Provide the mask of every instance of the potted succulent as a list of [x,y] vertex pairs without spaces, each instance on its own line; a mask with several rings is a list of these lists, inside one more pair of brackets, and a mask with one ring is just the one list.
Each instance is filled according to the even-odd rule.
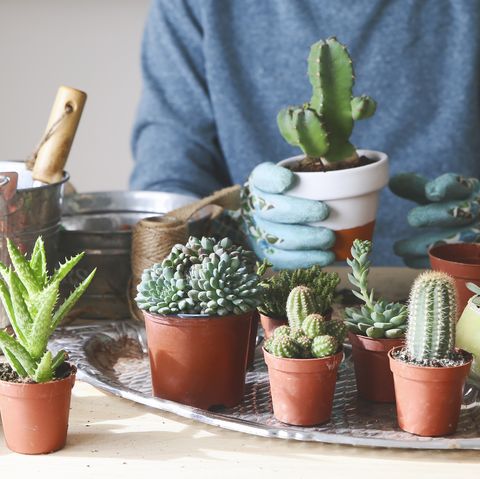
[[388,302],[382,299],[374,301],[374,290],[368,290],[368,278],[370,267],[369,255],[372,245],[370,241],[356,239],[353,244],[351,250],[352,259],[346,259],[352,271],[348,276],[350,282],[356,289],[352,290],[353,294],[365,303],[359,308],[353,307],[345,309],[346,323],[349,330],[348,336],[352,346],[352,350],[357,388],[360,397],[369,400],[379,402],[395,402],[395,397],[393,378],[389,364],[388,353],[392,348],[400,346],[404,343],[404,337],[407,326],[407,319],[408,313],[406,305],[400,303]]
[[28,454],[39,454],[52,452],[62,448],[65,444],[67,432],[71,393],[75,381],[76,367],[65,361],[68,357],[64,350],[54,354],[46,348],[49,338],[64,317],[68,313],[85,291],[93,278],[95,271],[80,283],[59,307],[55,309],[58,297],[60,283],[80,260],[84,253],[65,261],[52,275],[48,276],[44,245],[42,239],[38,238],[30,259],[25,258],[10,240],[7,244],[13,270],[0,263],[0,271],[3,277],[0,281],[0,296],[14,332],[14,336],[0,330],[0,346],[8,363],[0,363],[0,407],[6,443],[12,451]]
[[316,311],[316,306],[313,290],[304,286],[297,286],[290,292],[286,307],[289,325],[281,326],[275,330],[272,337],[266,341],[263,350],[269,376],[274,415],[279,421],[293,425],[310,426],[320,424],[329,420],[331,416],[338,368],[343,358],[342,347],[346,332],[346,327],[342,321],[328,320]]
[[241,402],[244,392],[246,364],[252,316],[261,300],[260,278],[255,271],[255,256],[252,252],[234,244],[227,237],[218,242],[213,238],[202,238],[190,237],[185,245],[179,244],[173,247],[170,253],[163,261],[145,270],[138,288],[137,304],[144,314],[154,396],[205,409],[219,406],[232,407]]
[[315,265],[308,269],[284,270],[281,271],[262,282],[263,292],[263,296],[262,301],[258,309],[260,314],[260,318],[261,324],[264,330],[266,339],[270,338],[276,328],[282,325],[287,325],[288,321],[286,315],[286,305],[289,294],[296,287],[301,285],[309,287],[312,291],[315,299],[316,307],[317,312],[329,319],[332,312],[331,306],[334,298],[336,288],[340,281],[338,274],[334,272],[328,272],[322,271],[321,267]]
[[390,366],[394,376],[398,422],[401,429],[420,436],[442,436],[455,432],[460,414],[464,384],[472,363],[472,354],[455,348],[456,304],[455,284],[453,278],[443,272],[427,271],[417,277],[412,287],[408,308],[408,328],[405,347],[396,347],[389,352]]
[[470,373],[470,379],[480,387],[480,287],[473,283],[467,283],[467,288],[474,294],[469,300],[456,326],[456,347],[469,351],[473,356],[473,361]]
[[300,106],[290,107],[281,110],[277,118],[278,127],[285,140],[292,145],[300,147],[305,154],[281,161],[280,164],[295,171],[298,177],[298,183],[288,191],[289,195],[326,202],[333,214],[319,225],[335,230],[336,238],[334,252],[339,260],[346,259],[354,238],[372,239],[377,208],[379,191],[388,183],[388,156],[384,153],[371,150],[356,150],[349,140],[353,129],[354,121],[371,117],[376,109],[376,102],[368,96],[353,97],[354,73],[352,61],[346,47],[332,37],[312,45],[308,61],[308,74],[313,91],[310,101]]

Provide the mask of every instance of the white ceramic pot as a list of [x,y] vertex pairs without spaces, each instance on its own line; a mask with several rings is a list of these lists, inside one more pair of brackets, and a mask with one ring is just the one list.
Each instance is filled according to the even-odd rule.
[[456,326],[456,347],[463,349],[473,354],[474,359],[470,373],[470,378],[478,385],[480,385],[480,307],[473,302],[474,296],[468,302]]
[[[358,156],[364,156],[374,161],[374,163],[361,167],[323,172],[296,172],[299,181],[287,194],[298,197],[326,202],[330,209],[330,216],[324,221],[312,224],[316,226],[324,226],[336,232],[336,242],[334,251],[338,260],[345,260],[349,255],[353,239],[372,239],[378,205],[380,190],[387,185],[389,179],[388,156],[382,152],[371,150],[357,150]],[[278,162],[282,166],[293,165],[303,159],[303,154]]]

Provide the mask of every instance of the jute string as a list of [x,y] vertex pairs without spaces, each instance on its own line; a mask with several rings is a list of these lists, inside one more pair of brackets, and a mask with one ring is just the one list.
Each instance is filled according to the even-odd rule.
[[[131,316],[136,320],[143,321],[143,316],[141,312],[136,306],[134,299],[137,293],[137,288],[144,270],[161,261],[168,255],[175,244],[184,243],[188,240],[189,232],[188,222],[204,210],[208,208],[209,221],[218,216],[225,209],[238,209],[240,200],[240,187],[236,185],[218,191],[207,197],[186,206],[177,209],[163,216],[146,218],[138,222],[135,226],[132,233],[131,264],[132,275],[129,285],[128,297]],[[204,234],[208,234],[208,224]]]

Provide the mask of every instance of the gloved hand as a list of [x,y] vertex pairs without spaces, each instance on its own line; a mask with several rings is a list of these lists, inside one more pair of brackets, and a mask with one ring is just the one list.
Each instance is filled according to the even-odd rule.
[[327,228],[311,226],[307,224],[324,220],[329,216],[328,206],[321,202],[289,196],[285,194],[294,185],[297,178],[294,172],[272,163],[262,163],[253,170],[243,191],[242,214],[246,231],[250,241],[250,245],[261,259],[267,259],[275,269],[286,269],[305,268],[315,264],[322,266],[330,264],[335,260],[334,252],[328,251],[335,243],[335,233]]
[[480,181],[476,178],[466,178],[454,173],[444,174],[430,181],[422,176],[412,173],[404,173],[392,177],[389,185],[392,192],[399,196],[416,202],[420,205],[410,210],[407,217],[408,222],[411,226],[421,228],[432,228],[410,238],[397,241],[394,246],[395,253],[402,257],[407,266],[418,268],[429,268],[428,250],[432,245],[443,243],[470,242],[480,242]]

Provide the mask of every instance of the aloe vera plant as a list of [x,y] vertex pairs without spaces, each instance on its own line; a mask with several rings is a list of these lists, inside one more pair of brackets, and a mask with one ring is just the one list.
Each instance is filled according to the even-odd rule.
[[11,240],[6,241],[13,269],[0,263],[0,297],[14,331],[14,337],[4,331],[0,331],[0,347],[10,365],[21,378],[28,378],[38,383],[46,382],[52,380],[58,367],[66,360],[67,354],[63,350],[54,355],[47,349],[48,340],[56,328],[87,289],[95,274],[95,269],[79,284],[57,308],[60,283],[78,263],[83,258],[83,252],[59,265],[52,275],[48,274],[44,243],[41,237],[38,237],[30,258],[25,257]]

